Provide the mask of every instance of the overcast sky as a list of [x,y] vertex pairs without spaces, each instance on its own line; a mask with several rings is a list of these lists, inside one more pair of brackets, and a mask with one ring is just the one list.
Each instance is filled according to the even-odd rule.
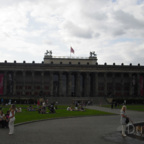
[[78,57],[89,57],[90,51],[94,51],[97,55],[99,65],[107,62],[107,64],[112,64],[114,63],[119,64],[123,63],[127,65],[131,63],[135,65],[139,64],[144,65],[144,0],[0,0],[0,62],[4,62],[6,60],[12,63],[15,59],[18,63],[23,61],[30,62],[34,61],[39,64],[43,61],[44,53],[48,50],[52,50],[54,56],[70,56],[70,45],[72,46],[75,52],[71,56]]

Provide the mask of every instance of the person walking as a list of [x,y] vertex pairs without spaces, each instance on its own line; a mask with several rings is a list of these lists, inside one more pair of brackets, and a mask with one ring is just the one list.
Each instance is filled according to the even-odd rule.
[[9,122],[9,135],[10,135],[14,134],[14,128],[15,114],[15,105],[12,105],[10,109]]
[[126,119],[129,119],[126,114],[126,107],[127,106],[123,105],[120,113],[121,114],[121,118],[122,132],[122,136],[124,136],[125,138],[126,134],[125,135],[126,128]]

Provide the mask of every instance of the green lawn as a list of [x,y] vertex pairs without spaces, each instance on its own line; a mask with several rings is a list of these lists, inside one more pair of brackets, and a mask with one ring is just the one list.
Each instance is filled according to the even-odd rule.
[[[144,111],[144,105],[126,105],[128,111],[129,110],[140,111]],[[111,105],[103,105],[103,107],[111,108]],[[121,108],[122,106],[121,105],[116,108],[122,109]]]
[[[27,109],[28,105],[17,105],[17,107],[22,107],[22,112],[20,113],[16,113],[16,119],[15,124],[29,121],[39,120],[52,118],[56,118],[71,117],[88,116],[106,115],[110,115],[113,113],[104,112],[95,110],[85,109],[85,111],[68,111],[66,110],[67,106],[58,106],[58,108],[54,114],[49,113],[43,114],[39,114],[38,111],[27,111]],[[3,110],[5,114],[6,112],[9,108],[9,106],[5,107],[3,107]],[[47,111],[48,112],[49,112],[48,108]],[[35,106],[34,106],[35,108],[37,107]]]

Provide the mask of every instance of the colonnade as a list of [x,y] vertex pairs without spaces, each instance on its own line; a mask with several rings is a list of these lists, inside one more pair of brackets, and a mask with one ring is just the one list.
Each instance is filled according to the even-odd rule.
[[[113,96],[132,96],[137,95],[135,96],[140,96],[140,76],[142,76],[138,73],[134,73],[110,72],[109,73],[105,72],[70,72],[62,71],[58,72],[54,71],[13,71],[9,72],[8,71],[4,72],[4,95],[10,94],[15,95],[23,95],[23,96],[27,95],[26,92],[27,91],[26,86],[29,86],[31,91],[30,95],[39,95],[40,92],[43,92],[43,94],[48,96],[65,97],[72,97],[70,96],[78,97],[82,97]],[[34,87],[38,84],[40,88],[38,90]],[[10,74],[12,78],[12,83],[10,82],[11,80],[9,76]],[[23,87],[19,90],[18,88],[19,86]],[[37,91],[37,94],[34,92]],[[57,79],[55,78],[57,75]],[[18,90],[20,93],[18,94]],[[47,90],[46,88],[47,85]],[[48,93],[45,92],[47,91]]]

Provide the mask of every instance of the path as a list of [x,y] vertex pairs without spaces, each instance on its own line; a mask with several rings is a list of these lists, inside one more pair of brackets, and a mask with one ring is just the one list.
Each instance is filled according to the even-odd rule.
[[[140,144],[144,143],[142,141],[134,139],[129,137],[123,138],[121,135],[120,131],[120,127],[121,127],[119,122],[120,116],[118,115],[113,115],[111,116],[99,116],[83,117],[75,118],[59,119],[43,121],[32,123],[21,125],[15,127],[15,133],[13,136],[9,136],[8,133],[8,129],[0,129],[0,141],[4,144],[97,144],[95,143],[102,144],[136,144],[136,143]],[[128,114],[132,117],[134,121],[139,121],[144,120],[144,113],[140,112],[128,111]],[[103,108],[94,106],[90,108],[104,110]],[[120,110],[111,110],[117,113]],[[106,111],[109,109],[105,110]]]

